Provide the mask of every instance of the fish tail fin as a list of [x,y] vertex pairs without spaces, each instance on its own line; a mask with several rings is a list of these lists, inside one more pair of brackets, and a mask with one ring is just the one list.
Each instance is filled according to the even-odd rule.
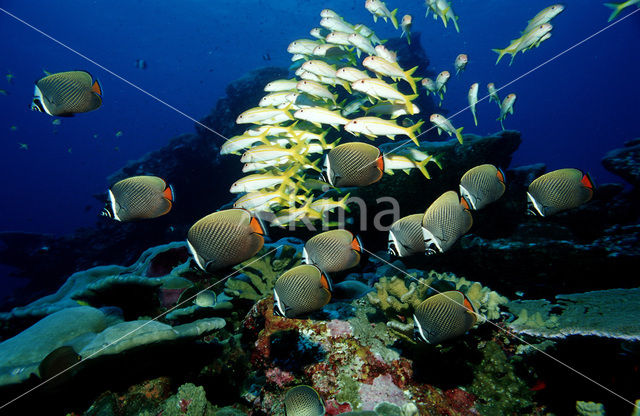
[[455,133],[456,137],[461,145],[463,142],[463,137],[461,133],[464,127],[461,127],[457,129],[456,128]]
[[499,54],[498,59],[497,57],[496,65],[498,64],[501,59],[506,53],[506,48],[504,49],[493,49],[491,50]]
[[432,157],[430,154],[429,156],[422,161],[418,162],[415,162],[416,167],[423,175],[427,179],[431,179],[430,175],[426,168],[426,165],[431,161]]
[[474,123],[476,127],[478,125],[477,118],[475,111],[472,111],[473,119],[474,117]]
[[347,204],[347,200],[349,199],[350,195],[350,193],[348,193],[338,202],[338,206],[342,208],[348,213],[350,212],[350,209]]
[[608,20],[608,22],[610,22],[615,19],[625,6],[623,5],[627,2],[625,2],[617,4],[615,3],[604,3],[604,6],[611,8],[613,11]]
[[415,94],[411,95],[405,96],[405,105],[408,113],[412,115],[415,114],[415,107],[412,102],[412,100],[416,99],[419,95],[418,94]]
[[352,94],[352,91],[349,83],[345,81],[343,81],[339,84],[350,94]]
[[411,37],[409,32],[407,32],[407,40],[409,46],[411,43]]
[[504,118],[499,118],[499,119],[501,126],[502,130],[505,130],[503,123]]
[[456,17],[452,18],[454,25],[455,28],[458,34],[460,32],[459,25],[458,27],[457,21],[459,18],[458,16],[454,16]]
[[416,124],[412,126],[407,129],[407,134],[415,144],[419,147],[420,145],[415,133],[421,134],[420,133],[420,127],[424,124],[424,120],[419,120]]
[[442,11],[441,16],[441,17],[443,21],[444,27],[447,28],[448,20],[448,19],[446,16],[447,12],[449,11],[450,7],[448,7]]
[[391,21],[395,29],[398,29],[398,24],[396,16],[398,10],[397,8],[392,11],[391,10],[390,17]]
[[423,78],[413,77],[412,76],[414,72],[415,72],[418,67],[419,66],[416,66],[404,72],[405,78],[409,84],[414,94],[418,93],[417,92],[416,82],[421,80]]

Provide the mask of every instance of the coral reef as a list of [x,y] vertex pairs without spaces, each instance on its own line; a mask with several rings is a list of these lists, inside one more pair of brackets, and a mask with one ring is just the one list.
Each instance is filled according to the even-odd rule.
[[252,345],[251,364],[267,376],[254,387],[261,391],[244,395],[253,408],[251,414],[282,414],[281,400],[287,387],[302,383],[310,385],[317,390],[324,400],[328,416],[348,412],[374,410],[373,414],[395,415],[436,414],[444,409],[456,409],[453,414],[475,414],[473,397],[469,395],[467,400],[460,403],[459,398],[467,394],[456,388],[446,392],[414,380],[411,361],[401,356],[391,347],[395,341],[383,325],[369,322],[367,315],[374,311],[364,299],[354,301],[355,315],[343,323],[332,321],[286,319],[272,315],[273,299],[263,299],[257,302],[244,319],[243,328],[249,338],[248,344]]
[[508,299],[502,296],[477,282],[472,282],[449,273],[438,273],[433,270],[427,273],[414,269],[405,270],[411,277],[400,271],[407,268],[398,260],[391,266],[381,267],[377,270],[382,276],[374,286],[378,292],[371,292],[367,294],[369,302],[379,308],[389,320],[387,324],[392,331],[409,339],[413,331],[413,320],[412,316],[415,308],[428,297],[436,293],[432,288],[436,288],[440,291],[455,289],[464,293],[473,304],[479,314],[487,319],[497,319],[500,315],[500,306],[506,304]]
[[518,318],[509,324],[509,328],[515,332],[551,338],[562,338],[572,335],[590,335],[631,340],[640,340],[640,289],[612,289],[572,294],[556,295],[557,303],[554,304],[544,299],[538,300],[521,300],[509,302],[506,307]]
[[605,416],[605,411],[604,406],[600,403],[589,402],[581,401],[576,401],[576,411],[579,416]]
[[534,404],[532,400],[533,394],[524,381],[516,375],[513,365],[507,357],[504,351],[496,343],[489,342],[478,345],[483,357],[479,365],[473,381],[468,390],[477,397],[476,406],[480,414],[487,415],[522,414],[524,410],[530,410]]
[[[301,255],[296,247],[276,242],[275,244],[266,245],[256,256],[256,258],[246,261],[235,268],[241,270],[241,274],[228,279],[225,283],[224,291],[227,295],[241,299],[255,301],[271,295],[276,279],[284,272],[301,263]],[[265,254],[275,249],[274,253],[265,255]]]

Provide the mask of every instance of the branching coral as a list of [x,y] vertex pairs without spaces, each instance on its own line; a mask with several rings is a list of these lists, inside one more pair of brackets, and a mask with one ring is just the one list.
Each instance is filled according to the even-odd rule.
[[409,275],[386,277],[381,277],[379,282],[375,284],[376,291],[366,294],[371,304],[379,308],[389,320],[386,325],[397,335],[409,338],[413,328],[413,312],[418,305],[429,296],[437,292],[432,289],[434,285],[439,286],[444,282],[448,282],[452,287],[464,293],[473,304],[479,314],[486,319],[497,319],[500,315],[499,307],[509,300],[477,282],[472,282],[449,273],[438,273],[432,270],[426,274],[418,270],[408,270]]

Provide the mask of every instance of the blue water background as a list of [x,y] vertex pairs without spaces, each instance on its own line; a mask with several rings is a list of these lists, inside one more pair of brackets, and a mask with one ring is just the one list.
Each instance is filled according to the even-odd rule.
[[[589,171],[597,182],[622,181],[604,170],[599,161],[608,150],[621,146],[624,141],[639,136],[640,87],[638,82],[640,25],[639,12],[525,76],[528,72],[607,26],[610,11],[598,1],[565,1],[566,10],[553,21],[553,37],[536,49],[517,56],[512,67],[505,58],[496,67],[494,48],[506,46],[549,1],[453,1],[454,10],[460,17],[461,34],[425,16],[424,2],[388,0],[389,8],[401,7],[399,20],[404,13],[413,14],[413,32],[421,32],[423,45],[431,61],[430,71],[453,70],[453,60],[460,53],[468,53],[470,62],[464,74],[451,79],[444,105],[452,114],[466,106],[469,84],[480,81],[482,95],[489,81],[499,86],[525,75],[500,93],[501,97],[514,91],[518,97],[514,115],[507,118],[505,127],[522,131],[523,142],[511,166],[543,162],[550,168],[574,167]],[[1,184],[0,231],[16,230],[62,234],[93,223],[102,205],[91,196],[105,192],[107,175],[147,152],[165,145],[172,136],[193,131],[193,122],[22,23],[0,12],[0,88],[8,90],[9,96],[0,96],[0,178]],[[362,1],[192,1],[74,1],[57,2],[2,0],[2,8],[197,120],[208,113],[229,83],[251,69],[266,65],[289,66],[287,46],[293,39],[309,37],[308,31],[318,24],[320,10],[329,6],[353,23],[363,22],[384,38],[400,35],[388,22],[374,24]],[[52,124],[54,118],[28,110],[35,80],[43,76],[43,69],[52,72],[84,68],[100,79],[104,92],[104,104],[98,111],[63,120],[59,127]],[[475,127],[469,110],[451,119],[455,126],[465,126],[464,133],[490,134],[499,130],[497,105],[486,100],[478,105],[479,127]],[[144,59],[149,66],[145,71],[135,67],[134,61]],[[10,86],[3,76],[8,70],[16,76]],[[28,143],[29,150],[21,150],[18,143]],[[195,183],[216,178],[193,178]],[[637,9],[629,8],[621,17]]]

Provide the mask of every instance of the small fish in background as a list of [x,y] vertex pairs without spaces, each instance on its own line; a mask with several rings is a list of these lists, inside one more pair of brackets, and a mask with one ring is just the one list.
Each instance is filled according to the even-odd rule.
[[189,230],[187,240],[189,250],[200,269],[209,272],[238,264],[253,257],[264,245],[265,228],[258,218],[252,216],[248,210],[235,208],[220,211],[210,214],[197,221]]
[[460,193],[472,210],[478,210],[483,208],[487,205],[498,200],[504,193],[506,189],[505,180],[505,176],[502,170],[491,164],[483,164],[470,169],[462,177],[460,181]]
[[463,142],[463,137],[461,133],[463,129],[463,126],[457,129],[453,126],[449,120],[440,114],[435,113],[430,116],[430,121],[436,126],[439,136],[443,131],[450,136],[455,136],[461,145]]
[[416,66],[406,71],[404,71],[396,62],[390,62],[383,58],[378,56],[369,56],[362,61],[362,65],[366,68],[377,74],[389,77],[395,81],[399,79],[405,80],[411,88],[414,94],[417,93],[416,81],[418,81],[422,78],[412,77],[413,73],[417,70],[418,66]]
[[355,142],[338,145],[326,155],[324,169],[322,175],[324,180],[331,185],[336,187],[355,186],[366,186],[381,180],[383,173],[383,163],[380,150],[376,147],[365,143]]
[[573,168],[564,168],[547,173],[537,178],[529,185],[527,193],[527,214],[544,217],[577,207],[589,201],[593,197],[595,186],[589,174]]
[[496,66],[505,54],[511,54],[511,59],[509,65],[512,65],[514,58],[518,52],[524,52],[534,47],[538,47],[542,42],[550,38],[553,27],[550,23],[544,23],[534,28],[520,37],[511,41],[509,45],[503,49],[491,49],[499,55],[496,62]]
[[5,80],[6,79],[8,84],[13,84],[14,81],[13,81],[15,77],[13,73],[12,74],[9,70],[5,76]]
[[456,70],[456,74],[457,76],[460,72],[464,71],[468,63],[468,56],[465,54],[460,54],[455,58],[454,65],[454,66]]
[[436,92],[439,96],[441,101],[440,100],[439,106],[440,104],[441,106],[444,95],[445,92],[446,94],[446,85],[450,78],[450,73],[446,70],[441,72],[437,75],[435,83],[436,91]]
[[245,111],[238,116],[236,120],[236,124],[257,124],[261,123],[266,124],[277,124],[288,120],[292,120],[293,118],[288,108],[281,109],[270,107],[255,107]]
[[119,137],[118,138],[123,136],[123,132],[124,131],[120,130],[115,133],[115,137]]
[[423,301],[415,310],[413,317],[414,321],[414,332],[416,340],[422,341],[432,345],[439,344],[447,340],[455,338],[464,334],[474,326],[478,320],[475,308],[469,299],[462,293],[458,291],[447,291],[432,296]]
[[429,11],[432,11],[434,20],[437,20],[439,16],[442,20],[445,28],[446,28],[449,20],[453,21],[453,23],[457,32],[460,32],[459,27],[457,21],[459,17],[455,15],[451,5],[447,0],[426,0],[427,10],[425,17],[429,15]]
[[499,108],[501,104],[501,101],[499,97],[496,89],[494,83],[488,83],[487,85],[487,89],[489,93],[489,102],[494,101],[498,104]]
[[401,94],[395,85],[387,84],[384,80],[377,78],[369,78],[356,81],[351,84],[351,88],[355,91],[361,92],[372,98],[379,100],[385,99],[393,103],[404,103],[409,114],[413,114],[414,109],[412,103],[414,99],[418,98],[418,94],[409,95]]
[[295,79],[279,79],[270,82],[265,85],[264,90],[266,92],[291,91],[295,91],[296,86],[299,81]]
[[350,121],[342,116],[340,112],[331,110],[321,107],[310,107],[308,108],[304,108],[296,111],[293,115],[295,119],[308,121],[317,127],[321,127],[323,123],[331,126],[338,130],[340,125],[345,125]]
[[[375,116],[382,115],[388,116],[392,119],[395,119],[399,117],[404,115],[408,115],[410,113],[406,110],[406,106],[402,104],[395,104],[384,102],[380,102],[370,107],[361,107],[366,113],[367,115],[371,114]],[[412,103],[412,114],[419,114],[420,110],[418,106]],[[412,123],[408,125],[402,125],[405,127],[410,127],[415,125],[410,118],[406,118],[402,121],[408,121]]]
[[369,55],[375,55],[375,49],[371,42],[367,38],[363,36],[358,33],[352,33],[347,38],[349,43],[356,47],[356,54],[359,59],[362,53]]
[[330,32],[331,31],[327,29],[322,27],[316,27],[312,29],[309,31],[310,35],[318,39],[324,40],[326,37]]
[[67,150],[67,153],[72,154],[72,149],[70,146]]
[[445,252],[452,247],[455,242],[471,228],[473,221],[467,202],[459,197],[457,193],[453,191],[447,191],[435,200],[425,212],[422,221],[423,237],[425,245],[425,253],[428,255]]
[[425,252],[424,239],[422,229],[422,221],[424,214],[414,214],[399,219],[392,224],[389,232],[388,243],[388,253],[393,256],[398,257],[405,257],[414,254]]
[[472,113],[474,119],[474,123],[476,127],[478,125],[476,111],[476,105],[478,101],[478,94],[479,84],[477,83],[473,83],[470,87],[468,94],[468,99],[469,107]]
[[[338,200],[339,199],[334,200],[330,198],[321,198],[313,200],[310,205],[310,209],[322,213],[326,212],[330,212],[338,208],[340,208],[347,212],[350,212],[347,201],[350,195],[348,192],[342,199]],[[323,184],[325,188],[329,188],[327,184],[321,181],[316,182]]]
[[134,61],[134,66],[139,69],[144,70],[147,68],[147,62],[143,59],[138,59]]
[[353,119],[344,126],[344,130],[357,136],[361,134],[365,135],[366,137],[374,139],[379,136],[386,136],[393,140],[394,140],[396,135],[405,135],[408,137],[418,146],[420,145],[416,135],[420,128],[424,122],[421,120],[414,125],[408,128],[397,124],[392,120],[387,120],[376,117],[361,117]]
[[324,232],[316,235],[308,240],[303,249],[303,262],[306,264],[313,264],[322,270],[330,273],[343,271],[354,267],[359,264],[362,252],[362,244],[359,237],[355,236],[349,231],[341,229]]
[[231,193],[244,193],[258,191],[267,188],[278,186],[282,186],[286,187],[294,184],[293,178],[300,180],[301,178],[297,177],[298,169],[296,166],[286,171],[271,171],[261,174],[254,174],[246,176],[238,180],[231,185],[230,190]]
[[38,375],[42,381],[52,380],[51,382],[57,385],[63,384],[71,379],[74,372],[72,368],[74,366],[82,360],[81,356],[70,346],[62,346],[50,352],[40,363],[38,367]]
[[376,56],[378,56],[385,59],[390,62],[395,63],[397,63],[397,53],[388,49],[383,45],[379,44],[374,48],[376,53]]
[[331,31],[336,32],[340,32],[352,34],[355,33],[354,26],[346,22],[340,17],[324,17],[320,20],[319,25]]
[[[527,27],[520,33],[524,34],[531,31],[538,26],[549,22],[564,10],[564,5],[560,4],[554,4],[543,9],[530,20],[529,19]],[[638,2],[638,0],[635,1]]]
[[301,265],[293,268],[282,274],[276,281],[274,287],[274,315],[288,318],[292,318],[296,317],[320,310],[330,301],[332,288],[330,279],[315,265]]
[[91,74],[85,71],[68,71],[49,75],[35,82],[34,94],[31,107],[32,110],[45,113],[54,116],[70,117],[77,113],[89,112],[98,109],[102,104],[102,89],[98,81],[93,78]]
[[413,148],[401,154],[388,153],[383,155],[383,170],[385,174],[393,175],[395,170],[401,170],[408,174],[410,174],[411,169],[418,169],[426,179],[431,179],[430,175],[426,168],[426,167],[429,162],[433,162],[437,165],[440,166],[439,162],[430,155]]
[[6,90],[2,89],[0,89],[0,95],[7,96],[8,96],[8,92]]
[[197,294],[195,299],[194,304],[201,308],[214,307],[217,302],[216,293],[210,290],[203,290]]
[[57,126],[61,125],[61,119],[56,119],[52,120],[52,125]]
[[430,78],[423,78],[421,82],[422,86],[427,90],[429,94],[437,95],[437,87],[435,82]]
[[18,146],[19,144],[19,149],[22,150],[26,151],[30,149],[29,148],[28,144],[24,143],[20,143],[19,141]]
[[271,58],[269,53],[266,53],[262,55],[262,59],[265,61],[271,61]]
[[174,199],[174,195],[173,188],[167,184],[165,180],[155,176],[134,176],[119,181],[109,188],[108,192],[109,200],[101,215],[123,222],[134,220],[155,218],[166,214],[171,210]]
[[285,416],[325,416],[325,407],[321,398],[315,389],[306,385],[299,385],[288,390],[284,397]]
[[292,42],[288,45],[287,51],[292,54],[297,54],[310,55],[314,52],[312,51],[321,43],[318,41],[307,39],[299,39]]
[[335,74],[337,78],[342,79],[348,82],[355,82],[364,79],[369,79],[371,76],[367,72],[351,67],[344,67],[337,70]]
[[496,120],[500,122],[502,129],[504,130],[503,122],[508,114],[513,114],[514,110],[513,107],[517,97],[515,93],[511,93],[506,96],[502,102],[500,106],[500,116]]
[[622,10],[633,5],[637,5],[640,9],[640,0],[629,0],[619,3],[604,3],[604,7],[605,6],[610,8],[614,10],[608,19],[608,22],[610,22],[616,18]]
[[19,128],[17,126],[13,125],[9,127],[9,130],[13,132],[18,131]]
[[406,35],[408,44],[411,44],[411,32],[410,34],[412,23],[412,16],[410,15],[404,15],[401,22],[401,26],[402,30],[401,37],[405,35]]
[[383,1],[379,0],[366,0],[365,4],[365,8],[371,13],[372,13],[374,22],[377,22],[378,17],[382,17],[383,21],[387,22],[387,18],[389,18],[395,29],[398,29],[398,24],[396,16],[397,12],[397,8],[390,12]]

